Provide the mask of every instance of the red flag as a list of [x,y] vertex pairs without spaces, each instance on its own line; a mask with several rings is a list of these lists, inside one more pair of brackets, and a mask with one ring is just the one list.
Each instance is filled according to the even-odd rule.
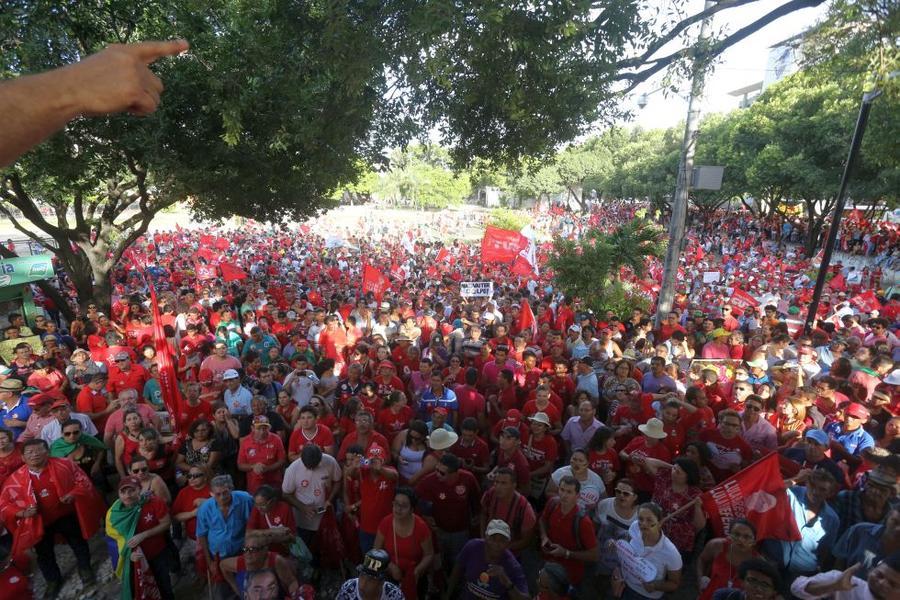
[[219,237],[215,239],[213,246],[220,250],[227,250],[230,246],[230,242],[225,238]]
[[528,246],[528,239],[519,232],[496,228],[489,225],[485,231],[481,247],[481,258],[484,263],[498,262],[503,263],[512,263],[518,254]]
[[739,288],[735,288],[732,294],[730,301],[732,305],[738,308],[742,311],[745,311],[749,308],[753,308],[759,306],[760,303],[751,295]]
[[828,282],[828,287],[833,290],[840,291],[846,291],[847,287],[845,279],[842,273],[837,275]]
[[224,281],[228,282],[236,280],[246,279],[248,275],[245,271],[230,263],[226,262],[222,262],[219,266],[221,270],[223,279]]
[[850,303],[862,312],[869,313],[875,310],[880,310],[881,304],[873,290],[867,290],[867,291],[851,298]]
[[363,293],[373,292],[376,299],[380,300],[384,293],[390,286],[390,279],[382,273],[376,268],[369,265],[365,265],[363,271],[362,289]]
[[199,280],[204,280],[215,279],[217,275],[216,273],[216,269],[214,266],[197,263],[195,265],[196,278]]
[[214,252],[208,248],[204,247],[197,251],[197,256],[205,260],[210,263],[216,262],[220,259],[220,255]]
[[390,272],[390,276],[397,280],[403,281],[406,279],[406,275],[405,270],[395,263],[391,265]]
[[793,541],[801,539],[790,505],[779,468],[778,454],[774,452],[725,480],[709,491],[700,495],[703,508],[709,516],[715,535],[721,537],[729,530],[731,522],[739,518],[745,518],[755,525],[757,532],[757,539],[775,539]]
[[216,238],[214,236],[203,234],[205,235],[200,235],[199,240],[201,246],[207,247],[215,245]]
[[523,299],[521,303],[520,311],[517,324],[519,331],[523,333],[527,332],[531,332],[531,339],[528,340],[528,343],[532,343],[537,333],[537,322],[528,300]]
[[442,247],[435,259],[435,263],[441,263],[446,260],[449,256],[449,252],[446,247]]
[[534,274],[534,267],[520,254],[515,259],[510,269],[511,273],[524,277],[530,276]]
[[156,362],[159,368],[159,384],[163,400],[170,417],[173,430],[180,433],[180,425],[190,425],[188,424],[179,424],[180,408],[182,401],[177,379],[174,359],[164,331],[154,286],[149,285],[153,322],[153,335],[156,354]]

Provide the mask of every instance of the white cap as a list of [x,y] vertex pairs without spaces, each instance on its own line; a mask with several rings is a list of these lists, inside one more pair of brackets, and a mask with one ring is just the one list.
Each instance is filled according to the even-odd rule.
[[223,380],[239,379],[240,375],[235,369],[229,369],[224,372],[223,376]]
[[508,539],[511,539],[511,533],[510,526],[505,521],[498,519],[492,519],[487,525],[485,532],[485,537],[497,534],[502,535]]

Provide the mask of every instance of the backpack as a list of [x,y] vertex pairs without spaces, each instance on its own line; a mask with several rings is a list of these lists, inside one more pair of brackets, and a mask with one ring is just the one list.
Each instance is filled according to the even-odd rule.
[[[585,516],[585,512],[582,507],[577,506],[575,518],[573,520],[573,537],[576,543],[576,551],[580,551],[584,549],[581,538],[580,531],[580,523]],[[560,506],[560,501],[557,495],[555,496],[548,501],[546,508],[547,521]]]

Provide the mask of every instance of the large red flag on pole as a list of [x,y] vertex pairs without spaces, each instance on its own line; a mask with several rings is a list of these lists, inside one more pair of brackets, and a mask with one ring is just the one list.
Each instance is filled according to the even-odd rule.
[[527,247],[529,242],[527,238],[519,232],[501,229],[488,225],[485,231],[481,246],[482,254],[481,258],[484,263],[498,262],[503,263],[512,263],[518,254]]
[[173,431],[180,434],[182,426],[190,425],[179,423],[181,407],[183,403],[177,379],[174,359],[163,328],[157,297],[154,286],[150,283],[149,287],[153,320],[153,335],[156,354],[155,359],[159,369],[159,383],[163,400],[170,417]]
[[221,270],[223,280],[227,282],[238,280],[245,279],[249,276],[244,270],[228,262],[221,262],[219,266]]
[[712,489],[700,495],[703,508],[710,519],[715,535],[721,537],[729,531],[730,525],[735,519],[744,518],[753,523],[757,531],[757,539],[776,539],[790,541],[796,541],[801,539],[799,531],[792,513],[779,467],[778,454],[773,452],[743,470],[728,478]]

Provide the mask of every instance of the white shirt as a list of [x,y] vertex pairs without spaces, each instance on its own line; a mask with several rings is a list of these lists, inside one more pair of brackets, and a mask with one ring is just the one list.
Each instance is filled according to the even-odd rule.
[[[313,470],[308,469],[299,458],[292,463],[285,472],[282,487],[283,493],[292,495],[302,504],[318,508],[324,506],[329,492],[341,479],[341,469],[336,459],[327,454],[323,454],[321,463]],[[317,514],[310,520],[294,509],[295,519],[298,527],[317,532],[322,516]]]
[[[581,481],[578,504],[586,513],[591,514],[601,499],[605,498],[606,494],[605,486],[601,477],[589,468],[587,480]],[[566,465],[555,470],[551,475],[552,480],[558,485],[563,476],[573,476],[571,465]]]
[[848,591],[838,591],[827,596],[818,596],[807,593],[805,589],[809,583],[826,584],[830,585],[842,578],[843,572],[838,570],[833,570],[824,573],[820,573],[809,577],[803,576],[797,578],[791,586],[791,594],[797,598],[804,600],[815,600],[821,598],[827,598],[835,600],[873,600],[873,596],[869,590],[867,582],[857,577],[852,577],[851,582],[853,585],[852,589]]
[[[681,570],[683,565],[680,553],[671,541],[663,533],[660,541],[656,545],[649,547],[644,546],[637,520],[629,528],[630,541],[628,543],[635,555],[640,559],[649,563],[656,570],[656,574],[651,581],[658,582],[665,580],[667,571],[676,571]],[[643,587],[642,582],[634,576],[630,570],[622,568],[622,573],[626,583],[631,589],[649,598],[662,598],[664,593],[660,591],[649,592]]]
[[[62,426],[58,419],[55,419],[43,427],[40,433],[40,438],[50,444],[62,437]],[[81,424],[82,432],[92,436],[97,436],[98,430],[89,417],[81,413],[70,412],[70,418],[76,420]]]

